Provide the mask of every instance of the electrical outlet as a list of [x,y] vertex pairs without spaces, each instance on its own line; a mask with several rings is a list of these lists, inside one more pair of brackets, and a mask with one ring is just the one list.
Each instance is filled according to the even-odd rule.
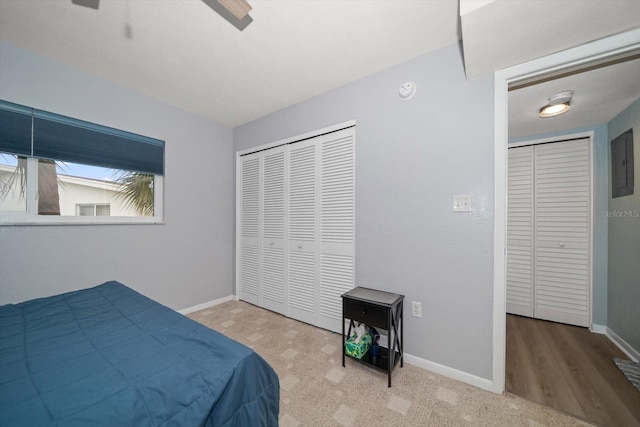
[[412,316],[421,318],[422,317],[421,304],[420,302],[412,302]]

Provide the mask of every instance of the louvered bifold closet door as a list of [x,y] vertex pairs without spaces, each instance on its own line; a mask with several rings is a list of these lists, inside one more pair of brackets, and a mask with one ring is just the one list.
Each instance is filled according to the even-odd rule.
[[237,156],[238,183],[237,192],[237,278],[240,299],[305,322],[338,332],[342,329],[342,304],[341,295],[354,287],[355,193],[355,127],[351,126],[337,131],[320,131],[318,135],[270,147],[258,147],[254,153]]
[[589,326],[590,312],[590,159],[589,138],[546,144],[535,146],[535,184],[536,194],[535,211],[536,247],[535,258],[535,317],[580,326]]
[[319,141],[321,153],[320,213],[321,223],[319,319],[318,325],[329,330],[341,331],[342,313],[342,304],[341,295],[354,287],[354,240],[355,218],[355,129],[350,128],[322,136]]
[[285,240],[286,233],[287,181],[288,145],[264,151],[262,190],[263,195],[262,204],[262,306],[268,309],[286,315],[286,288],[287,280],[286,253],[289,241]]
[[288,292],[287,290],[289,316],[308,323],[315,324],[317,319],[316,310],[318,298],[317,292],[319,279],[318,274],[317,257],[319,226],[317,215],[318,195],[316,174],[318,169],[317,165],[318,159],[316,142],[312,139],[307,141],[298,142],[290,146],[289,157],[289,182],[288,237],[289,241],[288,260]]
[[508,215],[507,238],[507,312],[513,314],[533,317],[533,281],[534,253],[533,249],[534,239],[534,186],[533,145],[524,147],[510,148],[508,152]]
[[261,258],[260,244],[261,222],[261,155],[257,153],[240,158],[241,174],[240,193],[241,197],[240,206],[240,225],[239,272],[239,298],[254,304],[259,304],[260,300],[261,276]]

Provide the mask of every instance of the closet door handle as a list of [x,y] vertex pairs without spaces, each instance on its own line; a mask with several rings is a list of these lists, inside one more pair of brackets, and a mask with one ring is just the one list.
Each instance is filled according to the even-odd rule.
[[272,241],[270,241],[269,245],[272,246],[273,246],[274,242]]
[[559,244],[560,248],[565,248],[565,243],[561,243]]
[[302,247],[302,244],[298,244],[297,247],[299,249],[303,248]]

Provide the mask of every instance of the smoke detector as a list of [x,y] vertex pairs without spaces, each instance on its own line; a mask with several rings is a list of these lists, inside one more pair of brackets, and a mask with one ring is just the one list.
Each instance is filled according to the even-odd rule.
[[415,95],[416,89],[416,84],[413,82],[406,82],[401,85],[398,93],[401,99],[406,100],[410,99],[411,98]]

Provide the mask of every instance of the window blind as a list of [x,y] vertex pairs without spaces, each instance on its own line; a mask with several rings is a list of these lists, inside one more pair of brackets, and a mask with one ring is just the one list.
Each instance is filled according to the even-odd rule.
[[31,155],[32,123],[32,109],[27,107],[2,101],[0,101],[0,151],[25,156]]
[[65,161],[110,168],[164,175],[164,141],[52,113],[2,101],[0,101],[0,151],[21,155],[30,155],[34,157]]

